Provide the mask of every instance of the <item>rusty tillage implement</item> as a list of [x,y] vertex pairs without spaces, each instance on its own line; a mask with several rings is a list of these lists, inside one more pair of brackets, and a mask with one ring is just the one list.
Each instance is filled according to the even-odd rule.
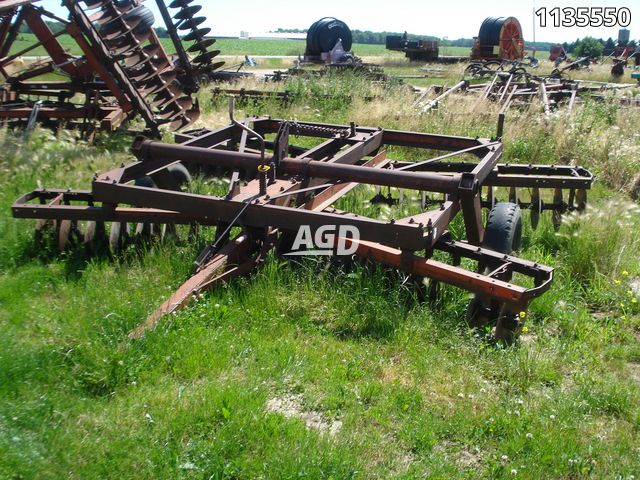
[[[254,270],[271,250],[284,255],[294,250],[301,226],[315,234],[330,227],[339,233],[344,226],[360,234],[324,238],[334,247],[341,243],[355,249],[355,255],[402,271],[414,277],[454,285],[474,293],[467,317],[471,326],[494,325],[496,337],[509,342],[519,332],[527,305],[550,288],[554,269],[511,255],[518,247],[522,230],[521,209],[529,209],[534,227],[543,211],[551,211],[557,224],[563,213],[584,208],[593,177],[586,169],[571,166],[515,165],[500,163],[504,148],[499,140],[460,137],[363,127],[251,118],[238,123],[231,114],[232,123],[224,128],[176,135],[177,144],[167,144],[139,137],[131,148],[137,161],[95,177],[90,191],[38,189],[23,196],[13,206],[14,217],[38,219],[38,230],[49,224],[63,248],[69,245],[71,237],[88,242],[132,236],[141,231],[179,231],[177,224],[216,228],[215,241],[197,257],[195,274],[131,335],[141,336],[164,316],[185,306],[199,292]],[[412,196],[411,213],[394,219],[371,218],[347,209],[349,195],[373,193],[385,189],[400,189],[405,199]],[[189,192],[189,183],[180,184],[170,170],[181,163],[198,172],[228,179],[227,194],[215,195]],[[415,156],[413,161],[392,161],[385,156],[388,148],[404,147]],[[455,218],[466,234],[454,236],[449,227]],[[502,192],[509,201],[498,202],[497,193]],[[483,210],[489,210],[486,226],[483,221]]]
[[[567,79],[554,77],[542,77],[529,74],[520,67],[510,71],[499,71],[493,75],[489,82],[471,84],[468,80],[463,80],[445,90],[434,86],[429,89],[423,89],[415,103],[422,113],[426,113],[435,108],[445,99],[454,94],[460,93],[477,97],[495,102],[502,106],[502,112],[505,113],[510,107],[520,105],[529,105],[538,99],[544,108],[545,116],[549,116],[553,110],[566,105],[568,113],[572,111],[575,105],[587,99],[596,100],[608,99],[617,102],[621,105],[633,107],[639,105],[638,101],[632,97],[618,96],[604,96],[608,92],[615,92],[631,88],[633,84],[615,84]],[[432,99],[427,98],[433,90],[438,95]]]
[[[99,122],[102,129],[113,130],[134,116],[140,116],[153,134],[157,135],[160,126],[168,124],[173,131],[184,128],[199,117],[199,107],[190,96],[199,89],[192,75],[194,66],[218,68],[212,61],[218,52],[206,50],[215,40],[203,38],[209,30],[195,28],[203,22],[202,17],[191,18],[195,8],[190,1],[174,1],[170,6],[178,9],[175,26],[162,0],[158,0],[167,27],[174,35],[178,61],[174,62],[162,46],[153,27],[155,19],[152,12],[138,0],[65,0],[61,3],[69,12],[68,19],[62,19],[40,6],[37,0],[0,0],[0,72],[6,80],[0,91],[0,119],[6,122],[23,122],[33,117],[47,124]],[[34,43],[16,53],[13,48],[24,25],[35,35]],[[69,35],[82,54],[78,56],[71,55],[60,42],[62,35]],[[175,32],[186,29],[185,42],[194,41],[188,51],[198,55],[192,62]],[[31,63],[22,59],[39,48],[46,50],[46,57]],[[55,34],[46,20],[56,21],[65,28]]]

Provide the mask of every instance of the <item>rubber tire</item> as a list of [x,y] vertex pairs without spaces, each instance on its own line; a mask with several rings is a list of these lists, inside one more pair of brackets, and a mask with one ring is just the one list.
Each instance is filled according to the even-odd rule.
[[168,170],[172,175],[176,181],[180,186],[185,185],[190,183],[192,179],[190,174],[188,170],[183,163],[177,163],[169,166]]
[[135,186],[141,187],[152,188],[157,188],[156,184],[150,176],[146,176],[138,178],[134,182]]
[[519,250],[522,236],[522,218],[519,206],[513,203],[507,202],[498,202],[491,210],[488,217],[482,247],[508,255],[515,251]]
[[132,17],[141,17],[141,22],[137,25],[133,31],[136,34],[140,34],[144,33],[148,31],[152,28],[155,22],[155,17],[152,11],[148,7],[141,5],[132,9],[127,13],[123,17],[125,21]]

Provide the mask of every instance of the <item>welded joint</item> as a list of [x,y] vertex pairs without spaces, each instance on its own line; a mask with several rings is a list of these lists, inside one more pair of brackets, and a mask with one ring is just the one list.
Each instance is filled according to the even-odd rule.
[[458,188],[458,192],[461,197],[467,198],[471,198],[478,194],[480,188],[480,184],[476,177],[476,174],[469,172],[463,172],[460,177],[460,180]]

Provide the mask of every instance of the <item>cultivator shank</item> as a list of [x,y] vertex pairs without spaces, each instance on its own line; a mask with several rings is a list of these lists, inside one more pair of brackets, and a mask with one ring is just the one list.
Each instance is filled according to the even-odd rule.
[[[352,125],[335,125],[253,118],[238,122],[232,118],[232,125],[216,130],[201,130],[176,136],[177,145],[137,138],[132,149],[137,161],[95,177],[90,191],[37,190],[18,199],[12,208],[15,218],[33,218],[56,229],[58,238],[75,237],[95,244],[98,230],[113,248],[122,244],[123,238],[113,239],[114,225],[139,225],[136,229],[117,228],[117,233],[160,231],[159,225],[175,233],[177,224],[216,228],[215,240],[198,256],[194,275],[132,335],[140,336],[163,316],[185,306],[196,293],[255,269],[272,249],[281,255],[302,253],[294,245],[301,228],[307,228],[315,238],[324,238],[326,248],[334,254],[339,246],[350,248],[357,257],[378,262],[417,278],[427,278],[466,289],[476,295],[469,312],[472,325],[496,324],[496,336],[509,341],[521,325],[519,313],[551,286],[553,269],[513,256],[511,251],[500,251],[487,244],[482,210],[495,208],[500,191],[513,203],[512,210],[531,209],[532,223],[545,209],[554,212],[555,218],[568,211],[583,208],[593,177],[583,168],[566,166],[510,165],[501,163],[502,147],[501,141],[379,129]],[[226,193],[193,193],[170,172],[177,164],[184,164],[192,171],[229,180]],[[349,212],[350,196],[377,193],[375,198],[392,199],[391,191],[400,191],[402,199],[394,219],[382,218],[374,205]],[[391,161],[385,152],[402,147],[412,154],[413,161]],[[459,217],[465,233],[455,239],[450,226]],[[358,235],[321,235],[329,227],[337,232],[357,231]],[[295,147],[300,139],[312,147]],[[389,188],[387,198],[379,190]],[[570,201],[563,201],[566,190]],[[486,228],[493,233],[491,221]]]

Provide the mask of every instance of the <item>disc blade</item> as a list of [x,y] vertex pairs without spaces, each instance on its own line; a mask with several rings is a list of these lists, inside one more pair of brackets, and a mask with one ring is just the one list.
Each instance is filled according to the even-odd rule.
[[194,5],[190,6],[184,7],[172,18],[182,20],[190,19],[191,18],[202,9],[202,5]]
[[188,52],[192,53],[201,51],[205,51],[211,46],[216,43],[216,39],[212,38],[208,38],[210,39],[204,39],[201,41],[197,42],[188,49]]
[[214,50],[202,54],[193,59],[193,63],[196,64],[201,64],[210,63],[212,59],[219,55],[220,54],[220,50]]
[[182,115],[170,123],[170,127],[172,131],[178,131],[190,125],[196,121],[199,117],[200,113],[199,109],[193,109],[187,111]]
[[200,17],[196,17],[185,21],[179,24],[178,29],[181,31],[197,29],[198,27],[206,21],[206,17],[202,16]]
[[201,29],[195,30],[183,37],[183,41],[190,42],[190,41],[199,40],[203,39],[203,38],[211,32],[211,28],[203,28]]
[[180,8],[184,8],[188,7],[190,3],[194,0],[174,0],[169,4],[169,8],[173,9]]
[[210,65],[207,67],[209,71],[213,71],[218,69],[224,66],[225,62],[224,61],[220,61]]
[[85,4],[86,4],[88,9],[92,9],[96,8],[101,7],[107,4],[111,4],[113,2],[110,0],[83,0]]

